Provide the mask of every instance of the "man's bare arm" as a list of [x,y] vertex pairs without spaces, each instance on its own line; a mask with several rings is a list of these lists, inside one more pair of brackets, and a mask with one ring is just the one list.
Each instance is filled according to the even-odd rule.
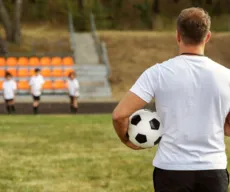
[[224,128],[225,137],[226,136],[230,137],[230,113],[229,113],[226,118]]
[[136,111],[144,107],[147,103],[132,92],[128,92],[115,109],[113,113],[113,123],[115,130],[121,141],[129,147],[133,149],[141,149],[137,147],[130,142],[127,136],[127,132],[129,123],[129,117]]

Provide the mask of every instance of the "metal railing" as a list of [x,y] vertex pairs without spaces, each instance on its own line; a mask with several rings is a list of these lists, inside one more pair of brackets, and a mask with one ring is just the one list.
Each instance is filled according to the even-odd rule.
[[72,14],[69,10],[68,14],[69,28],[70,39],[71,49],[73,53],[74,57],[75,64],[76,62],[77,64],[76,57],[76,48],[75,33],[74,27]]
[[111,74],[111,69],[108,55],[107,50],[106,43],[104,42],[100,42],[99,36],[98,36],[95,22],[95,18],[93,13],[91,13],[90,16],[91,31],[93,38],[95,42],[96,47],[99,57],[103,64],[105,64],[107,69],[107,77],[109,78]]

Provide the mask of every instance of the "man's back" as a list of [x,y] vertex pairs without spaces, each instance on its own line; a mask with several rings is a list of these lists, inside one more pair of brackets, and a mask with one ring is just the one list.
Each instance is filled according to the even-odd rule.
[[137,110],[142,108],[154,98],[156,103],[156,108],[163,125],[163,134],[153,164],[155,167],[153,175],[153,179],[154,187],[156,192],[173,192],[177,191],[190,192],[228,192],[229,177],[226,168],[226,156],[225,151],[224,136],[230,136],[230,74],[229,70],[207,58],[203,56],[205,48],[211,37],[211,19],[208,13],[204,9],[192,7],[182,10],[177,19],[176,41],[179,48],[179,56],[172,59],[161,64],[158,64],[146,70],[138,79],[127,94],[123,98],[113,112],[113,124],[117,134],[123,143],[130,148],[137,150],[142,149],[134,145],[127,136],[128,124],[130,116]]
[[201,56],[181,55],[163,63],[155,66],[146,71],[150,75],[158,76],[153,78],[158,81],[154,83],[154,91],[157,111],[161,119],[164,129],[163,136],[153,163],[155,167],[171,170],[196,170],[219,169],[225,169],[227,164],[226,160],[224,138],[224,122],[230,108],[230,71],[226,68],[214,62],[207,57]]

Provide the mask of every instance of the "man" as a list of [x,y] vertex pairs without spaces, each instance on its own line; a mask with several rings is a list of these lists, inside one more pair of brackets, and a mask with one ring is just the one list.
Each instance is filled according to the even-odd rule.
[[153,162],[155,168],[153,176],[154,186],[156,192],[228,192],[229,177],[226,169],[227,163],[225,150],[224,135],[230,136],[230,117],[226,118],[230,110],[230,71],[226,68],[213,61],[204,55],[205,46],[211,36],[210,28],[211,22],[208,13],[199,8],[190,8],[182,11],[177,20],[177,35],[176,37],[179,48],[179,55],[169,60],[151,67],[144,72],[115,109],[113,115],[113,121],[115,129],[122,142],[132,149],[140,149],[131,143],[126,136],[128,125],[128,119],[132,113],[141,108],[142,108],[154,98],[157,110],[163,126],[163,135]]
[[30,86],[30,91],[32,95],[33,99],[33,112],[34,114],[38,114],[39,103],[41,94],[42,94],[42,87],[44,83],[45,82],[43,77],[40,73],[40,69],[38,68],[36,68],[34,72],[35,72],[35,75],[31,77],[29,84]]
[[3,83],[3,96],[5,100],[6,105],[6,109],[9,115],[10,114],[15,113],[15,104],[14,106],[15,102],[15,93],[17,89],[17,87],[16,83],[12,78],[12,77],[11,73],[7,72],[5,74],[5,81]]

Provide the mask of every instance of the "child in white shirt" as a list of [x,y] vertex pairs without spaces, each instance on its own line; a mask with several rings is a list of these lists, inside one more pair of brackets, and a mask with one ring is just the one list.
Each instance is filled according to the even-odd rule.
[[15,113],[16,109],[15,108],[15,95],[17,88],[16,82],[12,79],[12,74],[8,72],[6,72],[5,75],[5,81],[3,83],[3,96],[5,101],[6,107],[6,111],[7,109],[8,114]]
[[42,88],[44,83],[45,82],[43,77],[40,73],[40,69],[38,68],[36,68],[34,72],[35,72],[35,75],[31,77],[29,84],[30,86],[30,91],[33,98],[33,110],[34,114],[37,114],[38,112],[39,104],[41,103],[39,103],[42,92]]
[[78,80],[76,78],[76,73],[74,72],[70,72],[68,76],[69,77],[67,81],[67,85],[69,93],[70,101],[70,109],[72,113],[77,113],[78,109],[78,104],[77,100],[80,94],[79,93],[79,86],[80,88]]

